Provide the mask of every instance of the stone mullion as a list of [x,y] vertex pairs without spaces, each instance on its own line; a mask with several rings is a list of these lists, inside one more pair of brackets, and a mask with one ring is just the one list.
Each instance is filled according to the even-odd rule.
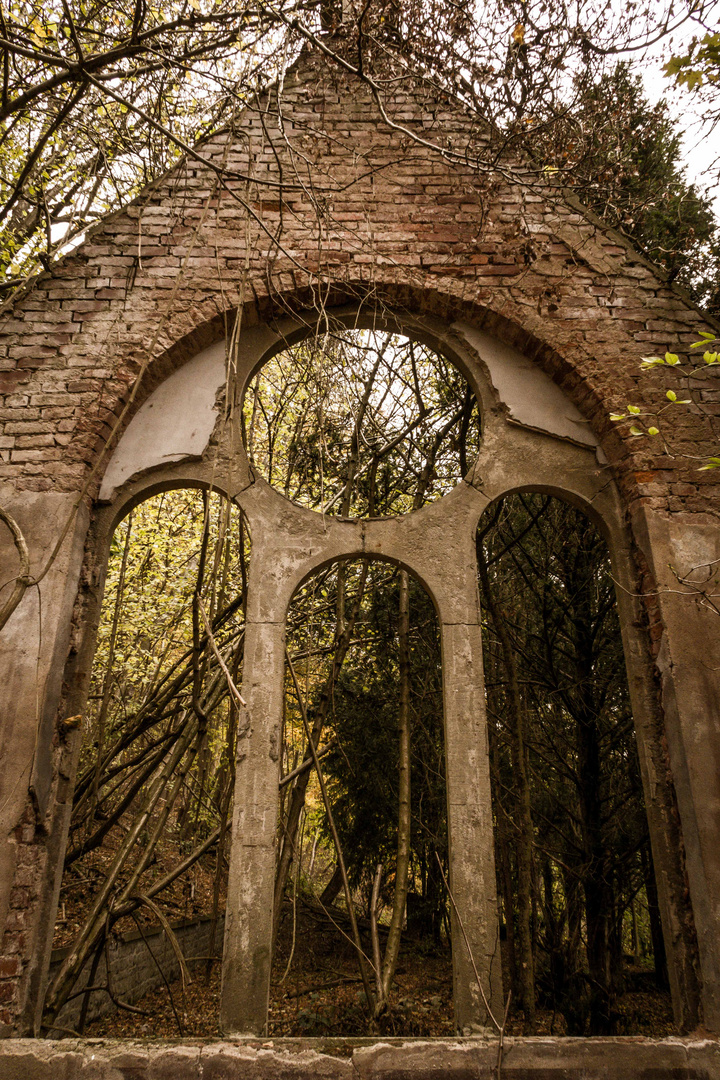
[[[276,854],[281,731],[284,685],[285,612],[284,605],[273,621],[261,621],[249,615],[245,634],[242,691],[247,707],[239,719],[231,851],[226,910],[221,1001],[221,1028],[225,1034],[262,1034],[266,1030],[272,957],[272,917]],[[250,609],[253,593],[268,588],[260,558],[251,562],[248,592]]]

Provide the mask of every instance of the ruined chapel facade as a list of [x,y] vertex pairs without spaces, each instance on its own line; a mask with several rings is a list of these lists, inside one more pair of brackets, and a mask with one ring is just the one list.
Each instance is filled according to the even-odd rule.
[[[652,409],[675,382],[672,371],[641,374],[640,357],[670,349],[682,354],[711,324],[641,256],[563,195],[462,161],[471,124],[461,113],[417,88],[397,91],[390,126],[381,121],[371,95],[349,84],[309,51],[286,77],[280,98],[272,94],[189,157],[5,306],[0,317],[0,502],[16,519],[28,541],[32,583],[3,632],[0,647],[0,927],[0,1023],[5,1034],[39,1031],[80,735],[110,536],[129,508],[153,492],[180,485],[212,486],[243,507],[253,539],[243,686],[249,722],[239,745],[221,1013],[226,1033],[262,1033],[267,1011],[285,620],[293,591],[318,567],[342,556],[372,554],[415,572],[434,599],[442,635],[451,883],[490,1001],[498,1002],[497,917],[474,536],[482,510],[503,494],[524,489],[554,493],[582,507],[606,537],[612,555],[676,1020],[720,1034],[720,619],[702,592],[720,558],[720,470],[698,472],[703,456],[717,451],[712,426],[720,401],[710,382],[698,390],[702,408],[678,408],[666,417],[666,441],[635,437],[608,417],[630,401]],[[282,347],[331,325],[394,329],[431,346],[459,366],[476,395],[483,418],[483,447],[464,482],[436,503],[399,519],[332,520],[289,503],[249,468],[237,407],[249,379]],[[487,1019],[459,933],[454,954],[454,1002],[459,1031],[483,1030]],[[0,532],[2,584],[19,573],[12,536]]]

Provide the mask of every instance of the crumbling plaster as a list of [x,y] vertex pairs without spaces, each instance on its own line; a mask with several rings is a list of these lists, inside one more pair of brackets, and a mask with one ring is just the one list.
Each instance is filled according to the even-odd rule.
[[[0,921],[4,926],[9,916],[9,900],[13,885],[31,891],[33,884],[32,867],[22,865],[23,842],[31,841],[34,831],[34,815],[22,819],[22,809],[29,789],[39,817],[44,819],[52,782],[51,754],[55,733],[55,716],[70,639],[72,612],[76,597],[89,516],[83,507],[61,549],[59,557],[39,584],[30,588],[2,632],[2,738],[0,742]],[[0,487],[0,499],[24,531],[33,568],[41,567],[62,534],[73,503],[72,495],[27,493],[18,498],[15,492]],[[6,534],[0,537],[0,560],[4,578],[7,571],[16,572],[16,555]]]
[[219,342],[206,349],[175,372],[158,387],[133,417],[105,471],[99,493],[100,501],[109,501],[128,478],[152,466],[182,460],[188,457],[200,457],[208,444],[217,420],[215,409],[217,393],[224,383],[226,374],[225,343]]
[[[125,430],[105,470],[99,493],[100,501],[111,501],[126,480],[147,469],[175,461],[200,457],[207,448],[216,423],[217,395],[226,382],[226,345],[224,341],[207,348],[170,375],[141,406]],[[591,427],[571,401],[546,373],[511,347],[462,320],[446,327],[428,318],[408,327],[441,351],[452,352],[453,337],[470,347],[490,378],[481,378],[486,396],[493,388],[508,417],[522,426],[595,449],[601,464],[607,460]],[[264,324],[243,333],[233,348],[242,395],[250,379],[272,353],[308,330],[304,325],[287,320],[275,330]],[[333,318],[358,328],[388,328],[387,319],[360,317],[351,309],[343,320],[343,312],[333,312]]]

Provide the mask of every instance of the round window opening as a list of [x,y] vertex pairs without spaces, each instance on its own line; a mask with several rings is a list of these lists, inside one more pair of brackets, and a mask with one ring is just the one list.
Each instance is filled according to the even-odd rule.
[[447,494],[468,473],[480,446],[480,416],[474,393],[459,370],[443,356],[404,335],[388,331],[337,329],[284,349],[264,365],[248,387],[243,406],[244,436],[250,464],[291,501],[322,513],[355,518],[406,514]]

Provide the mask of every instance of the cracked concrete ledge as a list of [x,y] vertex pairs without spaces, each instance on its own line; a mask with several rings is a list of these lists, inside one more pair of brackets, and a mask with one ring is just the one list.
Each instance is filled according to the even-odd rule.
[[[302,1080],[312,1078],[332,1080],[483,1080],[498,1079],[498,1040],[484,1038],[411,1040],[317,1039],[146,1041],[97,1039],[52,1041],[27,1039],[0,1039],[0,1080]],[[511,1080],[720,1080],[720,1041],[696,1037],[656,1040],[639,1037],[595,1038],[506,1038],[500,1073]]]

